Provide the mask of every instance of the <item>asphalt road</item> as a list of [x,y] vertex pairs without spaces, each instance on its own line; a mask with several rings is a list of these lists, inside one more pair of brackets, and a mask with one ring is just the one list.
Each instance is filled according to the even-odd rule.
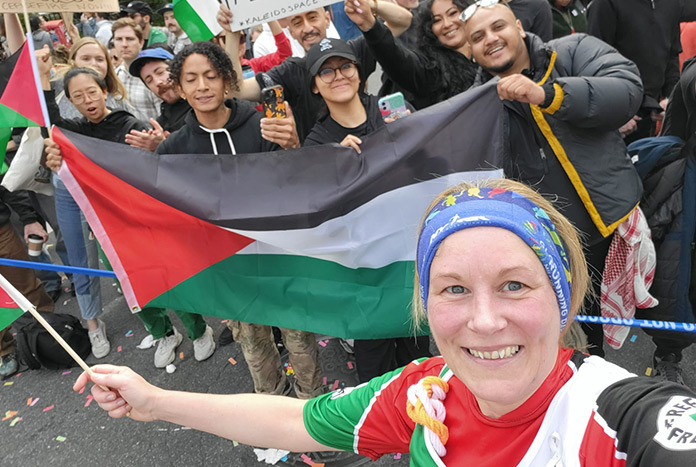
[[[80,370],[74,367],[70,372],[43,370],[25,371],[0,383],[0,418],[5,418],[8,411],[17,411],[16,415],[0,421],[0,466],[66,466],[71,465],[102,466],[171,466],[216,465],[241,466],[268,465],[258,462],[251,447],[163,422],[147,423],[111,419],[94,403],[88,404],[88,391],[82,394],[73,393],[71,387]],[[102,279],[103,301],[106,312],[102,315],[113,350],[107,357],[98,361],[91,356],[86,360],[90,364],[104,362],[130,366],[154,384],[171,389],[215,393],[238,393],[251,391],[253,387],[240,347],[236,343],[218,348],[213,356],[205,362],[195,362],[191,342],[185,337],[178,351],[183,353],[183,360],[177,356],[175,373],[169,374],[153,366],[154,349],[142,350],[135,348],[147,334],[138,318],[129,312],[122,296],[118,294],[110,279]],[[650,363],[653,348],[650,339],[640,330],[632,330],[623,349],[609,352],[608,359],[638,374],[644,374]],[[357,380],[355,370],[348,367],[350,358],[334,339],[320,347],[323,368],[329,385],[338,380],[340,385],[352,386]],[[298,453],[275,465],[307,465],[306,458],[335,467],[368,464],[368,459],[342,454],[323,457],[310,453],[303,459]],[[684,361],[685,378],[690,387],[696,384],[695,351],[693,347],[687,350]],[[57,303],[56,311],[79,315],[76,300],[65,293]],[[388,455],[372,465],[381,466],[408,466],[408,455]],[[224,325],[217,318],[207,318],[217,337]],[[182,332],[184,328],[173,315],[173,321]],[[38,399],[32,406],[27,404],[29,398]],[[228,362],[231,356],[237,363]],[[277,413],[278,420],[284,413]]]

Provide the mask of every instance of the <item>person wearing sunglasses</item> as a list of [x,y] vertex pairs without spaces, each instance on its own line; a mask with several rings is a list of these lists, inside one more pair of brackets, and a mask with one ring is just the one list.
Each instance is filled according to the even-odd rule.
[[[583,233],[596,296],[599,297],[605,261],[615,229],[630,216],[640,200],[642,189],[639,177],[629,158],[618,129],[634,115],[642,100],[642,86],[637,66],[607,44],[587,34],[575,34],[544,43],[535,35],[525,32],[507,4],[493,0],[480,0],[463,11],[461,16],[474,59],[480,68],[475,85],[481,84],[498,77],[497,89],[509,122],[505,141],[509,156],[505,164],[506,176],[536,187],[539,191],[563,199],[562,211]],[[587,323],[583,326],[592,354],[603,355],[603,325]],[[585,314],[599,315],[599,300],[590,300],[586,305]]]

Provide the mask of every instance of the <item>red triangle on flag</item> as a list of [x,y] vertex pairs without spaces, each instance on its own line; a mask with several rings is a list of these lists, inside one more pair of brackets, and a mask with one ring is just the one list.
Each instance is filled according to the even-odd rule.
[[31,52],[29,47],[25,44],[23,48],[0,98],[0,103],[22,115],[40,126],[46,126],[42,109],[41,98],[38,94],[37,86],[31,60]]
[[[61,147],[63,158],[68,170],[63,167],[59,173],[64,183],[70,188],[77,203],[83,211],[122,284],[127,299],[126,283],[130,282],[138,305],[142,307],[150,301],[206,268],[229,257],[253,242],[253,240],[192,216],[168,205],[133,187],[100,167],[80,152],[61,131],[54,127],[53,138]],[[77,183],[79,195],[75,196],[73,183]],[[112,157],[120,157],[115,152]]]

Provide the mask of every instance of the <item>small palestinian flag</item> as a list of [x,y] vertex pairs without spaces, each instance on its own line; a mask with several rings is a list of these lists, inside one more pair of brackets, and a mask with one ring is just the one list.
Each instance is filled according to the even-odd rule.
[[207,41],[218,35],[223,31],[222,27],[218,24],[216,17],[220,3],[216,0],[174,0],[173,5],[173,10],[175,18],[181,27],[193,42],[203,41]]
[[5,329],[23,314],[23,311],[2,287],[0,287],[0,330]]
[[54,129],[53,138],[61,147],[64,159],[59,175],[82,210],[117,275],[131,310],[155,306],[243,321],[310,331],[337,337],[369,339],[411,335],[410,304],[412,299],[417,231],[422,216],[432,199],[447,187],[476,178],[499,177],[502,119],[495,85],[486,85],[390,124],[363,139],[362,154],[336,144],[260,154],[230,155],[194,154],[155,155],[122,145]]
[[29,34],[22,47],[5,61],[0,64],[0,160],[4,160],[4,152],[13,127],[50,126],[49,119],[35,58],[33,40]]

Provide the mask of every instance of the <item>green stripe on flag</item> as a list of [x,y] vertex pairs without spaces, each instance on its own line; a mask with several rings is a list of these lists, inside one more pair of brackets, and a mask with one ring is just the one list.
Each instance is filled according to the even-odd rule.
[[17,127],[42,126],[37,123],[29,119],[12,109],[0,103],[0,127]]
[[19,308],[0,308],[0,330],[3,330],[11,324],[23,314],[23,310]]
[[4,128],[0,127],[0,175],[4,175],[9,168],[5,160],[6,152],[7,145],[9,141],[11,136],[12,130],[11,128]]
[[149,302],[146,306],[169,308],[224,318],[310,331],[337,337],[366,339],[373,338],[400,337],[412,335],[410,316],[410,307],[413,289],[414,263],[410,261],[397,262],[379,269],[360,268],[350,269],[332,262],[303,256],[281,255],[255,255],[237,254],[217,263],[174,287]]
[[215,35],[210,29],[191,5],[188,0],[175,0],[173,8],[174,16],[181,27],[193,42],[203,41],[207,41],[213,38]]

